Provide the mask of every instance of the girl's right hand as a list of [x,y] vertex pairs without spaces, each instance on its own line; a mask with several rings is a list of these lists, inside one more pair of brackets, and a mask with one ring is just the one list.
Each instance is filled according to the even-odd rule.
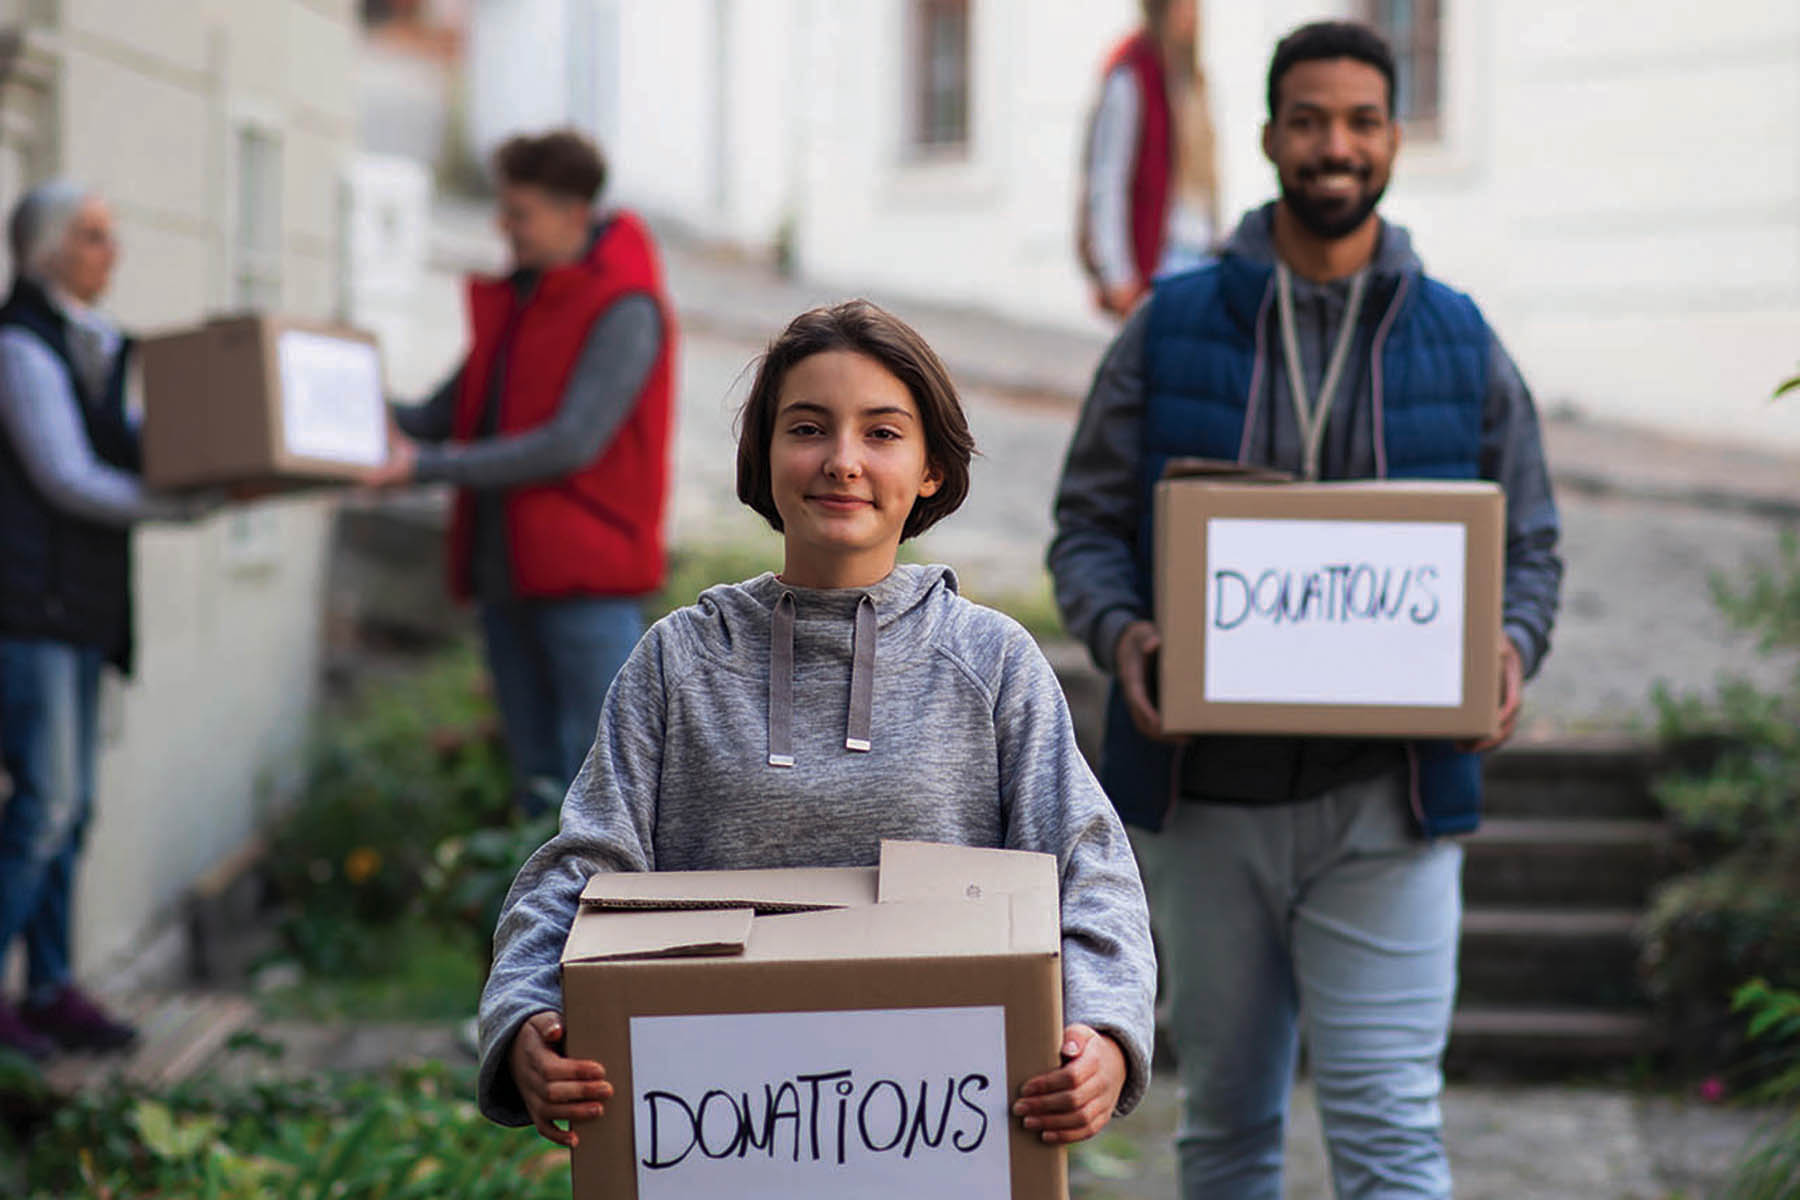
[[507,1055],[511,1072],[538,1133],[558,1145],[573,1149],[578,1143],[578,1136],[553,1122],[587,1120],[604,1115],[604,1102],[612,1097],[613,1086],[605,1080],[606,1070],[598,1061],[569,1059],[559,1050],[565,1033],[561,1015],[551,1010],[533,1014],[520,1028]]

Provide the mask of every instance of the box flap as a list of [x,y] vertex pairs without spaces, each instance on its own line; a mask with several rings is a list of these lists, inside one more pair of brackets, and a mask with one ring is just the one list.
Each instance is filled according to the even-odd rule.
[[742,955],[747,945],[755,915],[751,908],[730,908],[666,912],[578,913],[562,954],[563,963],[593,962],[686,957]]
[[885,840],[881,844],[878,897],[881,904],[918,899],[973,899],[1022,893],[1048,893],[1052,898],[1059,896],[1059,876],[1056,858],[1050,854],[917,842]]
[[1055,953],[1059,947],[1054,941],[1046,948],[1041,937],[1041,904],[1030,904],[1022,943],[1015,925],[1014,897],[996,895],[979,901],[957,898],[922,899],[829,911],[761,917],[755,921],[745,955],[747,961],[800,961],[989,956],[1023,953]]
[[658,910],[748,908],[760,913],[791,913],[873,904],[876,900],[876,871],[872,868],[805,868],[714,871],[600,873],[591,879],[581,895],[582,907],[607,910]]
[[1297,478],[1292,473],[1271,467],[1248,465],[1229,460],[1189,457],[1176,457],[1167,461],[1161,479],[1205,479],[1223,482],[1248,483],[1291,482]]

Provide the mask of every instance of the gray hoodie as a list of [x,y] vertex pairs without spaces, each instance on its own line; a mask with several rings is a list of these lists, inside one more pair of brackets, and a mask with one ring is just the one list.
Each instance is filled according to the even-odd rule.
[[[1149,616],[1147,597],[1139,596],[1134,555],[1140,521],[1144,345],[1148,303],[1129,318],[1096,373],[1069,450],[1056,501],[1057,532],[1047,555],[1059,606],[1070,632],[1087,644],[1098,666],[1110,672],[1116,638],[1131,620]],[[1534,405],[1520,374],[1496,336],[1491,345],[1479,474],[1502,485],[1507,496],[1504,625],[1531,676],[1548,650],[1560,592],[1562,564],[1556,550],[1560,529]],[[1404,761],[1399,744],[1335,739],[1207,738],[1184,755],[1183,794],[1198,799],[1253,803],[1305,799],[1338,785],[1398,767]],[[1402,277],[1424,271],[1405,228],[1384,221],[1361,317],[1326,426],[1321,475],[1327,479],[1371,478],[1377,474],[1373,432],[1372,349],[1375,331]],[[1262,376],[1268,387],[1248,437],[1253,462],[1300,473],[1303,452],[1273,310]],[[1315,282],[1294,278],[1295,322],[1308,397],[1316,401],[1326,361],[1344,315],[1349,281]],[[1272,203],[1245,215],[1223,252],[1273,266]]]
[[518,1026],[534,1012],[562,1009],[558,958],[586,880],[595,872],[875,865],[881,838],[911,839],[1048,852],[1061,864],[1065,1019],[1109,1033],[1125,1051],[1130,1073],[1118,1110],[1134,1107],[1149,1080],[1156,971],[1142,886],[1123,828],[1079,752],[1059,683],[1030,635],[1012,619],[959,597],[949,568],[903,565],[870,589],[819,591],[784,586],[773,574],[714,588],[652,626],[611,686],[594,746],[562,806],[561,832],[528,860],[512,885],[495,934],[493,967],[480,1006],[482,1112],[504,1124],[528,1123],[506,1056]]

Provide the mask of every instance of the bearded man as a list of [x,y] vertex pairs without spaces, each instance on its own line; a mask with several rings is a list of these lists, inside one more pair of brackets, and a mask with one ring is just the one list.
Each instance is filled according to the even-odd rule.
[[[1560,590],[1559,529],[1534,406],[1520,375],[1472,299],[1425,275],[1407,232],[1376,214],[1399,147],[1393,53],[1376,32],[1355,23],[1305,25],[1279,43],[1270,66],[1263,148],[1279,177],[1280,198],[1245,216],[1217,262],[1159,282],[1127,322],[1098,370],[1065,463],[1049,560],[1064,621],[1113,677],[1100,777],[1134,836],[1163,960],[1169,1028],[1184,1084],[1178,1146],[1186,1198],[1279,1200],[1283,1128],[1299,1039],[1305,1036],[1338,1197],[1449,1197],[1451,1188],[1437,1099],[1456,986],[1462,847],[1453,839],[1479,822],[1482,753],[1512,735],[1523,685],[1546,655]],[[1283,469],[1302,479],[1489,479],[1504,486],[1507,512],[1500,735],[1482,744],[1306,737],[1164,737],[1150,686],[1161,615],[1152,610],[1152,491],[1167,461],[1196,456]]]

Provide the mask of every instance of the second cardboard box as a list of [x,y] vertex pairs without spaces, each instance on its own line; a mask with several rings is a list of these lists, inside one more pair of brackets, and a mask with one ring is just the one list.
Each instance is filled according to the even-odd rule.
[[1158,662],[1160,707],[1166,732],[1465,739],[1487,737],[1498,727],[1504,496],[1489,483],[1367,482],[1311,484],[1172,478],[1158,483],[1156,495],[1156,612],[1162,644]]

